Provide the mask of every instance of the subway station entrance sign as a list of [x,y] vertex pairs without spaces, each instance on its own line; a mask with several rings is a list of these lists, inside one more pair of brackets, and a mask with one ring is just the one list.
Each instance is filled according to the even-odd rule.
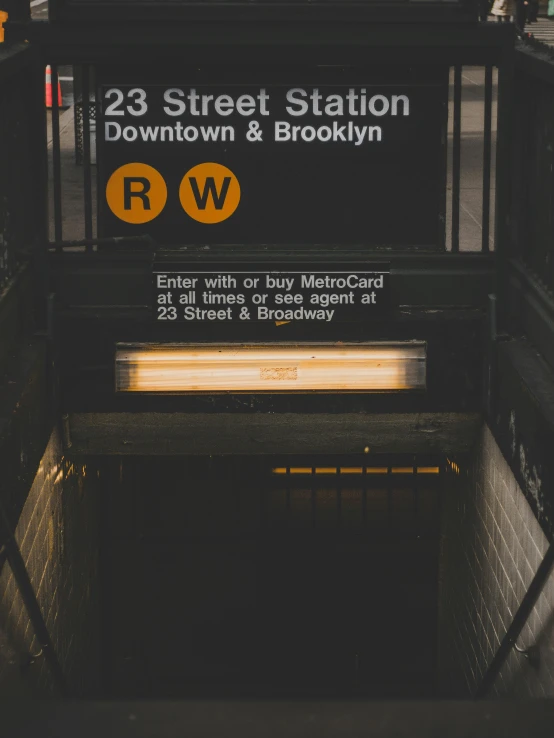
[[441,70],[379,79],[376,73],[334,71],[325,72],[323,83],[306,82],[307,73],[290,83],[206,84],[206,75],[190,83],[141,84],[136,76],[100,84],[99,163],[100,167],[99,224],[102,236],[150,234],[160,245],[205,244],[326,244],[394,248],[442,248],[444,227],[444,196],[447,94],[446,76]]

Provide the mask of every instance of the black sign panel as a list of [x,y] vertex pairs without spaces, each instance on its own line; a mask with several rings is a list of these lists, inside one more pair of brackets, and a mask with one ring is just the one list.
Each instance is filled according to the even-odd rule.
[[425,22],[440,22],[477,20],[476,0],[216,0],[121,0],[49,0],[49,15],[52,20],[99,21],[114,20],[129,21],[148,18],[158,21],[166,19],[207,20],[231,19],[246,20],[265,20],[269,19],[311,21],[336,19],[340,21],[345,19],[354,20]]
[[345,244],[381,247],[409,247],[442,248],[444,230],[445,156],[447,94],[446,75],[438,82],[416,83],[413,76],[405,82],[326,84],[234,85],[182,84],[166,85],[140,84],[138,74],[136,84],[102,84],[99,92],[102,110],[98,133],[100,176],[100,233],[106,237],[149,233],[160,244]]
[[332,267],[302,265],[276,270],[225,268],[206,271],[201,267],[192,267],[186,270],[166,265],[155,266],[153,274],[153,317],[156,321],[199,322],[229,321],[240,322],[265,321],[311,321],[328,323],[365,320],[385,314],[390,306],[390,270],[388,266],[366,264],[339,271]]

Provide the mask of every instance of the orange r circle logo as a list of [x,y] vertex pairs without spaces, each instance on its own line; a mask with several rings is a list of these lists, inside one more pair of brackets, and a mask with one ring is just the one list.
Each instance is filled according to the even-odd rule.
[[113,214],[118,218],[128,223],[137,224],[147,223],[157,217],[163,209],[167,200],[167,186],[161,174],[151,166],[141,163],[130,163],[120,167],[112,173],[106,186],[106,201]]
[[210,162],[200,164],[190,169],[185,175],[181,182],[179,190],[179,197],[182,207],[189,216],[199,222],[207,224],[219,223],[230,217],[236,210],[240,202],[241,192],[238,180],[231,170],[220,164]]

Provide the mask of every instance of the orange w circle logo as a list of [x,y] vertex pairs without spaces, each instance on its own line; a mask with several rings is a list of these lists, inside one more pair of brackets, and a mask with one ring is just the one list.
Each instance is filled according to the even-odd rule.
[[190,217],[199,222],[209,224],[222,222],[231,216],[239,205],[241,194],[239,182],[231,170],[220,164],[210,162],[200,164],[190,169],[185,175],[181,182],[179,190],[179,197],[182,207]]

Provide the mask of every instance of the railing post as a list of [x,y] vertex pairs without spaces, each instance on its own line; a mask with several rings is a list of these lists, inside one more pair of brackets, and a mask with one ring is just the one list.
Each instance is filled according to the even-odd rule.
[[37,204],[37,215],[35,227],[35,240],[33,258],[35,267],[34,271],[36,288],[35,307],[36,322],[39,328],[47,328],[44,320],[45,310],[45,302],[49,287],[49,267],[48,254],[49,232],[48,173],[48,150],[47,117],[45,102],[45,70],[42,55],[37,53],[38,62],[32,74],[33,88],[29,93],[32,118],[33,153],[36,169],[36,183],[34,187],[34,194]]
[[459,253],[460,221],[460,199],[461,155],[461,123],[462,101],[462,68],[461,64],[457,64],[454,68],[453,132],[452,187],[452,253]]
[[490,248],[489,240],[490,232],[490,198],[491,168],[492,132],[492,102],[493,80],[493,69],[492,65],[486,65],[485,70],[484,123],[483,162],[483,181],[482,204],[482,252],[489,252]]
[[499,333],[508,332],[508,303],[507,299],[508,277],[507,264],[510,250],[511,228],[512,174],[513,146],[514,82],[515,78],[515,30],[509,26],[498,70],[498,124],[496,162],[496,201],[495,224],[495,248],[497,255],[496,285],[495,292],[497,296],[497,329]]

